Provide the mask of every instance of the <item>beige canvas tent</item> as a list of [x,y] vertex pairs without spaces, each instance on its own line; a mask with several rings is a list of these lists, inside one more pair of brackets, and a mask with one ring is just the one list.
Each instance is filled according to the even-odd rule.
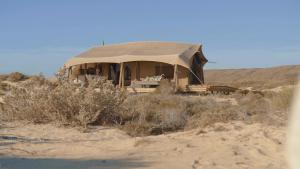
[[133,42],[121,44],[110,45],[95,47],[69,60],[64,66],[69,70],[69,77],[73,79],[83,79],[86,75],[95,76],[102,76],[123,88],[134,89],[148,88],[146,91],[159,85],[159,81],[162,79],[169,79],[175,86],[176,90],[185,90],[190,85],[200,85],[204,84],[203,67],[207,61],[202,52],[202,45],[170,42]]

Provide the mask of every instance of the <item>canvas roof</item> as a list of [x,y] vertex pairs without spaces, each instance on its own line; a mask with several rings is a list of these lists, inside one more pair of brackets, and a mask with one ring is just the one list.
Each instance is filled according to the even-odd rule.
[[95,47],[69,60],[65,65],[67,67],[87,63],[116,63],[138,61],[152,61],[165,63],[172,64],[177,64],[189,68],[192,62],[193,57],[196,52],[198,52],[202,55],[198,55],[207,61],[202,53],[201,49],[202,45],[181,43],[169,42],[131,42],[122,44],[110,45]]

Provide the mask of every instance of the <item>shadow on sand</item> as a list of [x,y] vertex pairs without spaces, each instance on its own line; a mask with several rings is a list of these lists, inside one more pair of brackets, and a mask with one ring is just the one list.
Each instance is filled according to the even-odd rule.
[[74,159],[64,159],[46,158],[40,159],[42,158],[31,158],[9,157],[0,157],[0,169],[127,169],[144,167],[148,166],[148,162],[142,162],[141,160],[137,159],[108,159],[96,160]]

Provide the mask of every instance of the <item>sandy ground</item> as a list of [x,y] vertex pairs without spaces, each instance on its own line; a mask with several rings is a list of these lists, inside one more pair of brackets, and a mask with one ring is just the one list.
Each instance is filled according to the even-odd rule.
[[204,129],[197,129],[157,136],[153,136],[133,138],[128,136],[123,132],[117,129],[101,127],[95,127],[86,132],[81,132],[72,128],[64,128],[51,125],[36,125],[20,123],[5,123],[0,126],[0,168],[15,169],[19,168],[26,169],[39,169],[43,168],[48,169],[52,168],[61,169],[112,169],[135,168],[164,169],[168,168],[177,169],[202,169],[279,169],[287,168],[284,155],[285,131],[285,127],[277,127],[258,124],[247,125],[241,122],[236,122],[225,124],[220,123]]

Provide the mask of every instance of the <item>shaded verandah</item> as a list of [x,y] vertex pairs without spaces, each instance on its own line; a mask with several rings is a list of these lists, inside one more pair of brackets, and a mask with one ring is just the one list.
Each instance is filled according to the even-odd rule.
[[[196,73],[191,73],[189,69],[179,65],[173,65],[165,63],[160,62],[144,61],[136,61],[132,62],[112,63],[87,63],[73,66],[69,67],[69,75],[71,79],[76,79],[81,81],[85,81],[86,76],[94,76],[103,77],[108,80],[110,80],[113,84],[117,85],[121,88],[135,89],[139,89],[145,91],[151,91],[158,86],[161,79],[165,79],[169,80],[173,85],[174,83],[175,90],[184,90],[189,83],[192,83],[193,78],[189,78]],[[200,82],[195,84],[201,84]]]

